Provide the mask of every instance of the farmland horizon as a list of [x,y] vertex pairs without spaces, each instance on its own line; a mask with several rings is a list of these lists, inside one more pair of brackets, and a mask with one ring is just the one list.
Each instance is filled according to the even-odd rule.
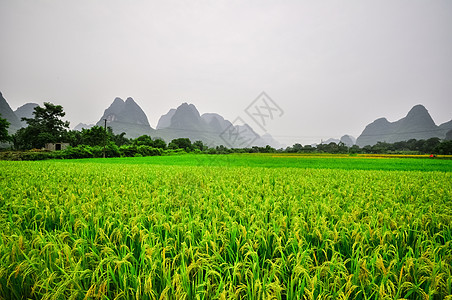
[[[355,139],[357,138],[364,133],[364,129],[370,124],[376,120],[377,119],[373,120],[369,120],[365,127],[363,127],[358,135],[354,135],[347,133],[345,133],[340,136],[339,136],[325,135],[329,138],[320,137],[319,136],[320,140],[316,140],[317,137],[301,136],[296,137],[294,136],[290,137],[293,139],[294,143],[289,145],[283,144],[284,145],[288,146],[292,145],[296,143],[307,144],[317,144],[326,141],[334,141],[338,140],[342,137],[341,136],[348,135],[354,138]],[[253,130],[257,132],[261,135],[265,133],[270,133],[268,132],[267,132],[266,128],[259,128],[260,123],[256,123],[256,119],[250,114],[251,118],[248,117],[247,122],[244,122],[250,125],[253,129]],[[97,123],[101,122],[103,117],[100,117],[96,120],[87,123],[83,123],[75,124],[70,120],[66,117],[62,119],[72,122],[71,123],[70,127],[73,128],[77,127],[77,125],[80,129],[82,125],[83,124],[91,126],[96,124]],[[417,107],[423,107],[423,108],[428,116],[427,118],[432,118],[436,125],[441,125],[441,123],[436,122],[436,120],[430,116],[428,109],[428,108],[421,104],[417,104],[411,108],[409,114],[414,109]],[[159,117],[158,122],[155,122],[149,121],[151,128],[158,129],[158,125],[162,120],[162,118],[166,116],[164,115],[163,115]],[[200,116],[201,115],[205,113],[206,114],[217,114],[221,116],[222,116],[221,112],[203,112],[198,110],[197,106],[193,103],[189,103],[190,105],[194,105],[194,108],[199,111]],[[187,103],[188,102],[183,102],[182,104],[176,107],[172,107],[168,109],[167,113],[173,111],[177,108],[178,108],[182,105]],[[271,122],[276,123],[279,120],[275,117],[267,120],[270,121],[268,125],[271,126]],[[134,97],[127,97],[127,99],[134,101],[139,108],[137,109],[141,109],[140,104],[136,103],[135,99],[132,98]],[[406,113],[403,117],[397,120],[387,120],[392,123],[393,123],[407,116]],[[285,137],[287,138],[289,136],[275,136],[271,136],[276,139],[279,143],[278,137]],[[115,101],[113,101],[113,104],[110,104],[110,106],[113,105],[117,99],[121,99],[119,100],[124,101],[119,97],[115,97]],[[263,110],[262,112],[258,112],[263,114],[268,113],[267,111]],[[24,104],[18,106],[16,109],[20,108],[26,104],[24,103]],[[386,116],[381,116],[381,118],[387,119]],[[71,114],[65,110],[66,115]],[[282,117],[285,113],[281,111],[281,115]],[[247,114],[242,112],[242,116]],[[107,112],[107,106],[104,111]],[[412,133],[416,133],[415,131],[411,131]],[[43,104],[36,103],[36,104],[41,105]],[[452,118],[449,120],[447,121],[452,121]],[[314,138],[311,140],[309,140],[309,138]],[[145,111],[146,116],[147,118],[147,114]],[[9,104],[9,101],[6,102]],[[27,104],[32,104],[30,103],[26,103]],[[53,104],[57,104],[59,103],[55,103]],[[276,106],[277,108],[277,104],[275,104]],[[308,141],[312,141],[310,142],[306,142]],[[269,106],[267,109],[270,108]],[[364,143],[363,145],[360,146],[364,146]],[[304,143],[302,142],[305,141]]]

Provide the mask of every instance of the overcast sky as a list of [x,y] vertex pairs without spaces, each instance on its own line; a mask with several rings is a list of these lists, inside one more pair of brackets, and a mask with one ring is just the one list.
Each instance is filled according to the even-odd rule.
[[281,142],[290,145],[296,142],[305,144],[349,134],[357,137],[367,124],[380,117],[393,121],[404,117],[412,106],[423,103],[437,124],[452,120],[452,1],[383,0],[367,1],[124,1],[100,0],[96,1],[0,0],[0,90],[13,109],[27,102],[41,103],[49,101],[63,106],[72,127],[80,123],[96,123],[115,97],[132,97],[145,111],[154,129],[161,115],[184,102],[193,103],[201,113],[216,112],[231,120],[240,117],[259,132],[263,133],[244,110],[264,90],[284,112],[266,125],[265,129]]

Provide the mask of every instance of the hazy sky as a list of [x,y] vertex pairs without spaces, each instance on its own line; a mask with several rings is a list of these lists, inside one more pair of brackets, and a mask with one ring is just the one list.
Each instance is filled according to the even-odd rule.
[[244,111],[262,91],[266,92],[285,113],[275,119],[264,128],[280,142],[291,145],[295,142],[307,144],[331,137],[338,138],[344,134],[359,135],[367,124],[384,115],[391,122],[403,117],[415,104],[424,104],[437,124],[452,120],[452,1],[423,0],[327,1],[127,1],[100,0],[96,1],[0,0],[0,90],[13,109],[27,102],[52,102],[63,106],[73,127],[80,122],[96,123],[115,97],[132,97],[146,112],[152,127],[156,126],[160,116],[183,102],[193,103],[201,113],[216,112],[231,120],[240,117],[262,133]]

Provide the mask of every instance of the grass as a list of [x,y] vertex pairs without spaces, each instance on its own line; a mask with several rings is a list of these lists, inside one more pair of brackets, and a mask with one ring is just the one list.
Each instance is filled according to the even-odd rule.
[[134,157],[130,158],[94,159],[68,160],[71,163],[76,163],[123,164],[131,164],[189,166],[212,166],[245,167],[284,168],[288,167],[293,168],[335,169],[354,170],[382,170],[423,171],[441,171],[448,172],[452,171],[452,160],[447,159],[415,158],[404,158],[387,156],[378,158],[372,156],[326,155],[274,154],[240,154],[218,155],[188,155],[170,156]]
[[452,295],[452,174],[448,161],[439,160],[336,157],[273,157],[269,155],[254,155],[202,156],[178,156],[120,159],[91,159],[75,161],[0,162],[0,298],[9,299],[311,299],[323,298],[340,299],[423,299],[444,299]]

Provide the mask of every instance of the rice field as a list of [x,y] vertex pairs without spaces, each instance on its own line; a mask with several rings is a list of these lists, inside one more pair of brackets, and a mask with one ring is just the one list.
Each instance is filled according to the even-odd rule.
[[91,159],[74,161],[0,162],[0,298],[5,299],[400,299],[452,299],[452,168],[449,160],[324,157],[277,157],[257,155],[207,156],[186,156],[109,159]]

